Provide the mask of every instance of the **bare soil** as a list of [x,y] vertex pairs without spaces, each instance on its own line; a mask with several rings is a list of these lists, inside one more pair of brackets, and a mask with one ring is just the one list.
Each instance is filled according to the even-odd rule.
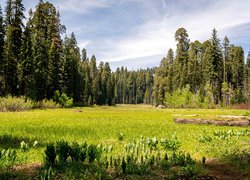
[[250,178],[250,174],[248,173],[241,173],[235,169],[236,168],[228,164],[219,162],[220,161],[216,158],[212,158],[214,159],[207,160],[205,164],[205,167],[207,171],[208,177],[211,177],[212,179],[221,180],[246,180]]

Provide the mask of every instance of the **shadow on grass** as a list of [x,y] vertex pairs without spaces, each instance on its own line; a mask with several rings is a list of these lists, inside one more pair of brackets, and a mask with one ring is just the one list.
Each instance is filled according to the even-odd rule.
[[208,174],[217,179],[248,179],[248,178],[250,174],[250,153],[246,151],[242,151],[238,150],[238,153],[236,150],[235,152],[226,154],[221,157],[221,159],[215,158],[211,159],[207,161],[205,167],[208,172]]
[[[11,148],[15,149],[20,148],[20,144],[23,140],[26,144],[27,143],[31,146],[33,145],[34,141],[36,141],[35,139],[31,139],[26,137],[23,137],[13,136],[9,134],[3,134],[5,135],[0,135],[0,148],[6,149]],[[44,145],[40,144],[40,143],[39,141],[39,146],[43,146]]]
[[245,150],[239,151],[241,150],[237,150],[233,152],[223,156],[222,159],[223,162],[230,164],[230,165],[235,167],[238,170],[244,173],[244,172],[248,172],[248,175],[250,175],[250,152],[249,150]]

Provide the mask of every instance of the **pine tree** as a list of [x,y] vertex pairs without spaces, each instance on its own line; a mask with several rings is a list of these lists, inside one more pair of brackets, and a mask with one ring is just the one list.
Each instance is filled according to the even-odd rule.
[[246,73],[245,77],[246,77],[245,83],[246,89],[245,87],[246,91],[245,89],[247,97],[247,101],[250,102],[250,50],[248,53],[247,60],[245,68],[246,66],[245,70],[246,69],[245,73],[246,71],[245,75]]
[[33,99],[35,99],[34,88],[35,80],[33,76],[34,74],[34,66],[33,47],[32,41],[31,26],[31,22],[32,12],[31,9],[29,13],[30,17],[26,25],[23,35],[23,40],[21,52],[21,56],[22,62],[20,62],[20,66],[21,72],[19,79],[20,93],[22,95],[24,95]]
[[188,56],[189,42],[187,30],[183,28],[179,28],[176,32],[175,35],[175,39],[177,42],[176,59],[174,65],[174,70],[175,70],[174,74],[174,78],[173,80],[175,84],[175,88],[173,89],[184,88],[187,82],[187,64]]
[[99,83],[98,72],[96,64],[96,59],[94,55],[93,55],[90,60],[90,79],[92,86],[91,88],[92,90],[91,94],[93,99],[93,104],[97,104],[98,103],[99,95]]
[[244,75],[244,53],[242,47],[238,47],[234,46],[235,47],[231,47],[230,52],[230,57],[232,64],[232,82],[231,82],[233,90],[238,89],[243,89]]
[[5,34],[4,25],[4,21],[2,11],[1,5],[0,7],[0,96],[4,95],[5,94],[4,89],[5,89],[4,85],[5,87],[4,71],[4,57],[3,59],[4,53],[3,55],[4,47],[4,40]]
[[190,43],[190,47],[188,53],[188,60],[187,83],[190,84],[191,91],[194,93],[198,92],[201,86],[202,77],[201,60],[201,43],[198,41],[193,42],[195,43]]
[[223,70],[223,82],[225,82],[229,79],[226,77],[228,77],[227,73],[229,69],[228,70],[229,62],[229,48],[230,48],[229,44],[230,42],[228,38],[227,37],[226,35],[223,41],[223,67],[224,65]]
[[55,91],[58,90],[62,93],[65,88],[63,83],[64,69],[63,55],[62,41],[60,35],[60,34],[65,32],[64,26],[60,24],[60,15],[58,11],[56,12],[54,8],[53,7],[54,12],[53,16],[51,19],[52,23],[51,21],[51,43],[49,51],[49,64],[51,64],[51,72],[52,82],[50,90],[49,88],[48,96],[51,97],[52,97]]
[[5,12],[6,13],[5,17],[6,29],[6,40],[4,46],[4,55],[5,63],[4,68],[5,68],[6,90],[7,92],[13,95],[18,95],[18,89],[19,91],[18,82],[18,66],[21,60],[20,61],[22,42],[22,32],[23,24],[22,20],[24,19],[24,13],[25,9],[22,3],[22,0],[13,0],[15,1],[8,0]]
[[[113,97],[109,97],[112,86],[111,88],[111,81],[109,80],[111,77],[111,70],[109,65],[110,64],[106,62],[104,65],[104,66],[102,74],[102,90],[103,94],[102,92],[104,102],[102,103],[104,104],[108,104],[110,102],[110,98],[111,98]],[[110,81],[109,83],[108,85],[108,81]]]
[[210,85],[212,88],[214,100],[217,105],[221,99],[221,85],[223,81],[223,63],[222,54],[220,46],[220,41],[218,37],[217,32],[215,29],[213,29],[212,34],[212,36],[210,40],[211,44],[212,45],[208,47],[204,55],[205,60],[207,63],[206,71],[207,75],[207,80],[208,80]]
[[52,73],[52,69],[51,64],[49,60],[49,51],[51,44],[51,40],[48,36],[48,31],[49,23],[48,16],[49,18],[48,12],[53,11],[50,9],[54,7],[50,4],[48,3],[44,3],[41,0],[37,6],[32,19],[32,35],[33,45],[34,57],[35,71],[34,75],[35,79],[35,84],[34,88],[36,95],[36,100],[41,100],[45,98],[49,98],[47,94],[48,90],[48,87],[50,87],[52,83],[52,79],[51,75]]

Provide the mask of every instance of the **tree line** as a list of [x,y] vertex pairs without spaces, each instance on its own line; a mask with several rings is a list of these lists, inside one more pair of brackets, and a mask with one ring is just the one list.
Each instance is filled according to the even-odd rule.
[[190,42],[187,31],[183,28],[179,28],[176,32],[175,37],[177,44],[177,49],[175,54],[171,48],[163,59],[158,68],[152,68],[129,71],[126,67],[117,68],[117,71],[112,72],[108,62],[101,62],[98,64],[94,55],[88,58],[86,49],[79,49],[74,33],[67,35],[65,26],[61,24],[59,11],[51,3],[40,0],[34,11],[30,10],[25,24],[23,23],[25,18],[24,13],[25,9],[22,0],[7,0],[4,15],[0,6],[0,96],[24,96],[36,101],[47,99],[53,99],[55,93],[64,94],[73,99],[75,105],[81,105],[85,106],[95,104],[99,105],[123,103],[129,103],[136,104],[140,103],[155,104],[164,104],[170,106],[174,102],[174,98],[185,96],[186,105],[191,102],[192,98],[196,98],[196,103],[205,103],[213,105],[220,104],[240,103],[249,100],[250,85],[250,53],[248,54],[247,63],[244,63],[244,53],[242,47],[231,44],[226,36],[221,44],[215,28],[210,39],[202,43],[198,41]]
[[[13,96],[25,96],[34,100],[39,101],[45,99],[51,99],[55,96],[55,92],[65,94],[69,97],[73,98],[75,105],[90,105],[97,104],[99,105],[121,103],[152,103],[153,79],[153,69],[129,71],[124,67],[119,68],[114,72],[112,72],[108,63],[101,62],[97,65],[95,55],[88,59],[86,49],[79,50],[74,32],[69,36],[66,35],[66,27],[60,23],[60,14],[51,3],[40,0],[34,11],[30,10],[26,25],[23,24],[25,8],[21,0],[7,0],[4,16],[0,7],[0,96],[12,95]],[[61,37],[65,34],[65,38]]]
[[[166,57],[162,58],[159,68],[156,70],[154,82],[154,95],[156,104],[165,104],[171,106],[175,103],[174,100],[180,99],[180,106],[187,106],[193,102],[201,105],[204,103],[210,107],[217,105],[227,106],[231,104],[242,103],[250,100],[250,52],[249,52],[246,65],[244,61],[244,52],[242,47],[231,44],[226,35],[221,44],[216,29],[213,29],[210,39],[202,43],[198,41],[190,42],[188,35],[187,30],[183,28],[179,28],[175,34],[175,39],[177,43],[177,48],[175,57],[173,50],[169,49]],[[176,99],[172,99],[173,95]]]

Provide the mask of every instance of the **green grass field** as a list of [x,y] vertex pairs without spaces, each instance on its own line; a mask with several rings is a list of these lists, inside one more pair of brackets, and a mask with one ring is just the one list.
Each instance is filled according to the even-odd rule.
[[[217,109],[157,109],[150,106],[136,105],[118,105],[115,107],[101,107],[66,109],[34,110],[26,112],[8,112],[0,113],[0,148],[20,148],[20,142],[23,140],[29,143],[31,147],[29,151],[24,153],[20,153],[19,160],[21,164],[38,163],[43,161],[44,148],[47,143],[63,139],[71,142],[75,141],[80,143],[85,141],[96,144],[111,145],[114,147],[114,153],[118,153],[123,149],[125,144],[141,137],[153,137],[169,139],[175,134],[181,143],[181,150],[190,153],[193,158],[200,160],[204,155],[207,159],[216,157],[220,157],[231,151],[237,150],[250,149],[250,127],[226,127],[210,125],[178,124],[174,124],[173,118],[176,114],[185,116],[195,114],[199,117],[207,116],[228,115],[249,115],[249,111],[245,110]],[[200,140],[208,135],[212,137],[215,131],[222,132],[236,132],[237,135],[224,138],[220,136],[211,142],[204,142]],[[32,148],[32,144],[36,139],[41,144],[36,148]],[[124,133],[124,141],[118,141],[118,133]],[[4,135],[12,135],[5,139]],[[241,132],[248,132],[241,136]],[[82,113],[77,111],[81,109]]]

